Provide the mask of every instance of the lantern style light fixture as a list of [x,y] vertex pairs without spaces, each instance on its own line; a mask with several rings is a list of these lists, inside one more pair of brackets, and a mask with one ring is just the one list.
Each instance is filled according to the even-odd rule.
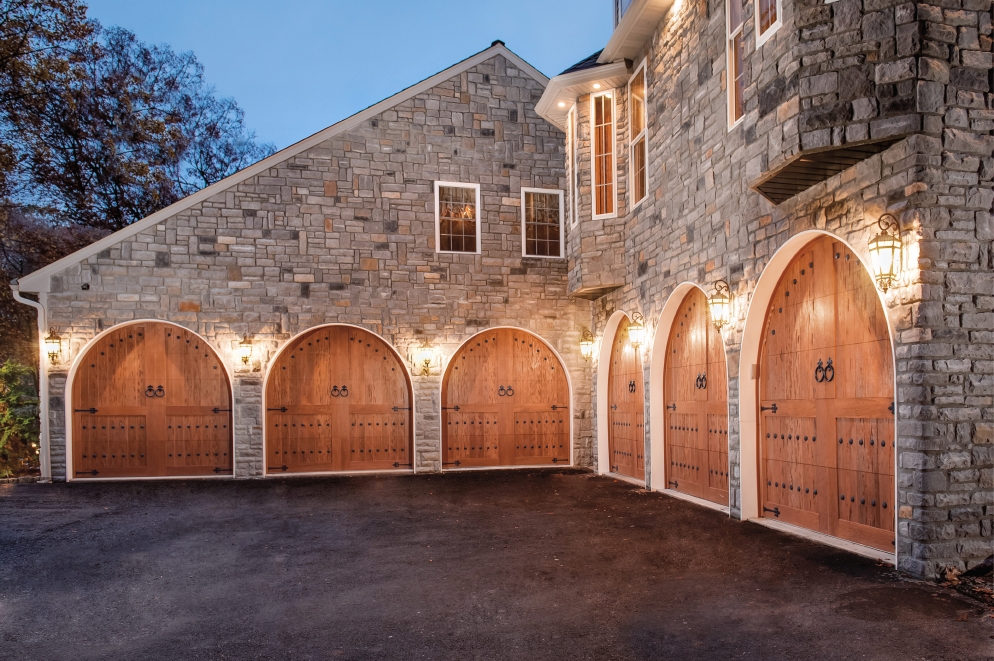
[[238,345],[238,354],[240,357],[243,364],[248,365],[252,357],[253,351],[253,344],[248,335],[244,335],[242,340]]
[[412,351],[411,359],[413,368],[413,374],[416,376],[429,376],[431,368],[439,362],[440,355],[437,349],[428,338],[425,338],[417,348]]
[[708,299],[708,304],[713,324],[719,331],[731,322],[732,316],[732,302],[733,298],[728,283],[723,280],[719,280],[714,284],[715,291]]
[[643,315],[638,312],[633,312],[630,318],[631,320],[628,328],[629,340],[633,348],[637,351],[645,342],[646,336],[645,321]]
[[580,347],[581,355],[585,361],[589,361],[593,354],[595,342],[594,337],[589,329],[583,329],[580,339]]
[[61,355],[61,338],[54,327],[51,327],[48,336],[44,338],[44,344],[50,362],[54,365],[58,365]]
[[[873,274],[878,287],[885,293],[897,280],[900,274],[902,266],[902,251],[901,230],[899,222],[896,217],[890,214],[883,214],[877,223],[881,231],[869,241],[868,246]],[[890,232],[894,231],[896,235]]]

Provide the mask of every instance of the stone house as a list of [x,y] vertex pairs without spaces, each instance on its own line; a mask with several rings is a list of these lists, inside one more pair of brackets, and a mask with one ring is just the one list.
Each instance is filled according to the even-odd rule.
[[57,480],[216,475],[243,477],[370,470],[427,471],[566,464],[582,466],[760,523],[887,560],[920,577],[970,567],[991,554],[994,537],[994,97],[991,93],[991,8],[989,0],[949,0],[940,6],[890,0],[615,0],[615,29],[604,49],[549,80],[496,41],[491,48],[15,284],[15,294],[37,294],[40,331],[54,339],[43,353],[43,475]]

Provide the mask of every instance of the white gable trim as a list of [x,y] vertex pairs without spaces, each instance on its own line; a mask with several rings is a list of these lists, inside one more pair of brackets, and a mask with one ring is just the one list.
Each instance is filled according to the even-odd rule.
[[257,176],[295,156],[357,126],[391,108],[439,85],[453,77],[499,55],[544,86],[549,84],[548,78],[510,50],[502,42],[496,42],[491,47],[364,110],[341,121],[167,207],[43,268],[19,279],[20,292],[42,293],[50,291],[51,277],[105,250],[253,177]]

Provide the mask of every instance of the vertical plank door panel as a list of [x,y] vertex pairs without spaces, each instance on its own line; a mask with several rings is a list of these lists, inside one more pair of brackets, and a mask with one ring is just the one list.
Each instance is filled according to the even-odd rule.
[[694,288],[684,297],[671,327],[666,350],[666,365],[663,378],[665,408],[664,450],[667,488],[722,504],[728,504],[727,405],[727,376],[723,341],[719,332],[711,323],[706,297],[701,290]]
[[764,515],[887,551],[894,551],[894,473],[893,360],[886,316],[868,272],[845,244],[827,236],[812,241],[792,262],[777,285],[767,313],[760,359],[760,483]]
[[216,353],[205,341],[184,328],[158,322],[144,322],[117,327],[89,347],[82,356],[73,385],[73,468],[75,478],[190,476],[231,473],[232,464],[231,403],[227,374]]
[[344,325],[333,325],[313,329],[295,338],[278,357],[271,370],[266,392],[266,447],[267,471],[271,474],[377,470],[410,468],[413,463],[412,397],[404,365],[385,341],[368,331]]
[[629,335],[629,321],[627,317],[621,321],[614,337],[610,359],[608,391],[609,443],[610,472],[641,480],[645,480],[644,461],[644,385],[640,353],[631,345]]

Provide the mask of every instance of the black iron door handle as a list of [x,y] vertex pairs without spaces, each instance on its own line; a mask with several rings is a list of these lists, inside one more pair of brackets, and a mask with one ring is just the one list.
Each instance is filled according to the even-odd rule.
[[152,398],[156,396],[155,390],[152,385],[148,385],[144,393],[146,397]]
[[631,380],[628,385],[628,391],[631,393],[635,393],[637,390],[637,385],[635,380]]
[[332,389],[331,389],[330,393],[332,397],[340,397],[341,393],[337,385],[333,385]]
[[506,391],[506,395],[510,397],[514,395],[514,391],[512,386],[507,386]]
[[827,364],[824,369],[825,369],[825,379],[828,383],[834,381],[835,371],[832,358],[829,358]]
[[159,385],[156,389],[154,393],[156,397],[160,397],[158,398],[164,397],[165,393],[163,386]]
[[701,377],[701,384],[700,388],[702,389],[706,389],[707,387],[707,378],[706,373],[702,373],[700,379]]
[[346,385],[343,385],[341,389],[341,396],[344,397],[348,397],[349,393],[348,389]]
[[823,362],[820,358],[814,372],[814,377],[816,382],[820,383],[825,380],[826,372]]
[[498,396],[502,397],[506,396],[506,390],[505,388],[502,384],[500,387],[499,385],[498,393],[497,391]]

